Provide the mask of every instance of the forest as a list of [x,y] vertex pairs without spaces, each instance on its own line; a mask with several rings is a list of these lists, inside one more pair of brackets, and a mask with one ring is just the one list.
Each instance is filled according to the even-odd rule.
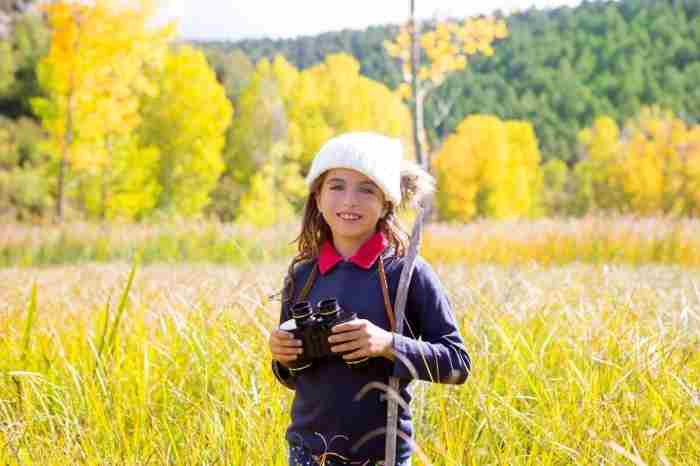
[[[466,116],[477,113],[495,115],[503,119],[527,120],[534,124],[544,159],[557,158],[572,164],[581,158],[577,140],[578,131],[592,124],[596,117],[606,114],[619,122],[637,116],[642,106],[658,105],[672,111],[689,124],[700,121],[700,90],[697,85],[700,75],[700,3],[692,0],[624,0],[585,2],[576,8],[564,7],[547,10],[532,9],[506,17],[509,31],[508,39],[496,43],[494,57],[475,57],[466,70],[455,73],[428,104],[427,125],[433,144],[437,146],[452,133]],[[383,42],[396,34],[398,26],[371,26],[363,31],[348,30],[292,39],[245,40],[229,43],[208,43],[202,44],[223,51],[241,50],[254,62],[280,54],[301,70],[313,66],[332,53],[348,53],[358,60],[362,74],[393,88],[400,82],[400,69],[394,61],[387,60]],[[440,118],[445,102],[452,106],[448,117]]]
[[[40,9],[30,2],[2,1],[0,37],[0,216],[34,221],[51,217],[144,219],[161,216],[206,217],[265,226],[289,220],[299,213],[304,193],[303,176],[314,153],[326,138],[346,130],[374,130],[403,139],[411,157],[411,103],[402,92],[402,63],[387,52],[387,44],[401,35],[399,25],[372,26],[363,31],[348,30],[292,39],[184,43],[175,39],[172,27],[148,30],[149,2],[132,12],[83,7],[84,23],[72,24],[69,3],[56,2],[52,9]],[[439,218],[461,222],[480,217],[507,218],[584,215],[596,211],[649,214],[696,215],[700,212],[700,87],[700,2],[626,0],[586,2],[575,8],[531,9],[507,16],[497,13],[508,33],[492,41],[492,53],[467,53],[463,66],[451,69],[425,98],[425,135],[431,170],[438,180]],[[460,24],[462,18],[426,21],[421,27],[424,35],[436,35]],[[428,67],[436,58],[423,46],[421,60]],[[75,69],[83,75],[70,84]]]

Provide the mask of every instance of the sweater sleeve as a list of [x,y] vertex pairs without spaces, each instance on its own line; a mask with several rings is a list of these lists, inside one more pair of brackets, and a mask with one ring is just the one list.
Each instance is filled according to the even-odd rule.
[[[271,366],[273,373],[278,381],[287,388],[294,390],[296,386],[294,374],[287,368],[278,361],[272,359]],[[281,325],[282,323],[290,318],[289,305],[286,295],[283,292],[282,296],[282,300],[279,323]]]
[[411,280],[406,304],[403,334],[394,334],[394,352],[395,356],[393,376],[403,379],[416,379],[441,383],[461,384],[465,382],[471,370],[471,361],[459,332],[456,320],[443,287],[431,266],[419,257]]

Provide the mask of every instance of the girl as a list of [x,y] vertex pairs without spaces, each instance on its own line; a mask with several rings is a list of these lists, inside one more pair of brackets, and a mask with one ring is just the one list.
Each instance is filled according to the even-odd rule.
[[[399,226],[395,213],[400,204],[432,191],[432,178],[416,165],[404,160],[400,141],[373,133],[348,133],[329,140],[316,155],[306,180],[311,190],[306,202],[301,233],[297,239],[299,252],[290,265],[282,295],[281,323],[291,318],[291,306],[305,300],[315,308],[320,300],[335,298],[342,309],[356,313],[357,318],[333,327],[328,342],[335,357],[313,363],[310,367],[295,363],[302,355],[302,344],[292,333],[276,328],[269,337],[273,371],[278,380],[295,393],[287,436],[290,466],[380,465],[384,462],[387,403],[385,390],[392,375],[400,379],[400,408],[396,458],[398,465],[409,465],[413,443],[409,385],[414,379],[443,383],[464,383],[470,371],[470,362],[444,290],[433,270],[423,259],[417,258],[407,298],[403,334],[394,333],[393,304],[404,262],[407,238]],[[353,362],[367,360],[356,368]]]

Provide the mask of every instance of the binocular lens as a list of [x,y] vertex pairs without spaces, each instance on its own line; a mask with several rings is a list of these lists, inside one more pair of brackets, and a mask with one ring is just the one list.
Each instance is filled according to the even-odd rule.
[[312,308],[309,302],[305,301],[301,301],[293,305],[291,311],[293,319],[303,319],[312,315]]
[[331,299],[327,299],[319,302],[318,306],[320,315],[334,315],[339,311],[339,307],[336,299],[332,298]]

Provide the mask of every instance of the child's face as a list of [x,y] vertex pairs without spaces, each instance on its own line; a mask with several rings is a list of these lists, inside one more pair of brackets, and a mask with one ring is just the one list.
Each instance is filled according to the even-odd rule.
[[320,189],[316,196],[317,206],[331,230],[334,241],[359,246],[375,233],[378,220],[385,212],[386,204],[382,190],[366,176],[359,172],[349,169],[332,169],[327,172]]

